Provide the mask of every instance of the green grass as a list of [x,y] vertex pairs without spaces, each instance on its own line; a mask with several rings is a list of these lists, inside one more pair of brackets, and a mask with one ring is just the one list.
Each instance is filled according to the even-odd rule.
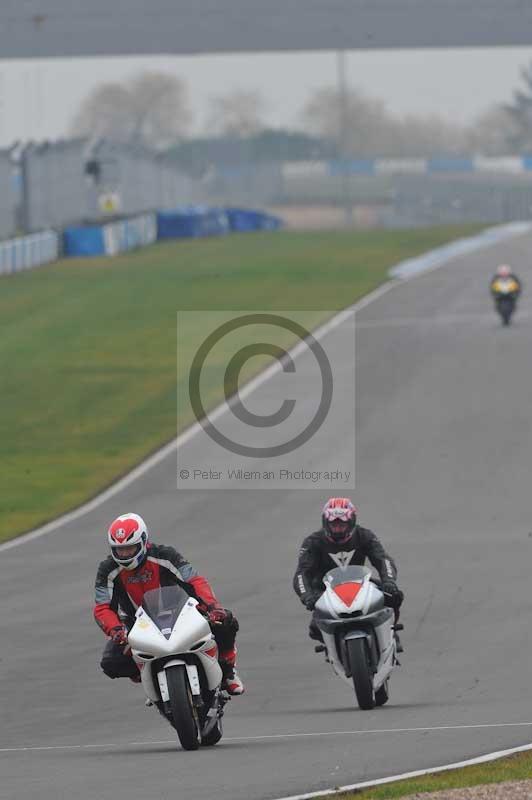
[[532,779],[532,756],[531,752],[526,752],[484,764],[468,767],[461,769],[431,774],[424,777],[404,780],[371,789],[338,795],[341,800],[390,800],[413,795],[480,785],[522,780]]
[[[160,245],[112,259],[68,260],[49,267],[0,279],[0,372],[2,376],[0,435],[3,480],[0,498],[0,540],[11,537],[55,517],[89,498],[171,438],[188,420],[186,413],[176,420],[176,383],[184,384],[184,374],[176,375],[176,310],[254,309],[291,310],[339,309],[348,305],[384,281],[392,264],[479,229],[479,225],[397,232],[293,233],[268,233]],[[213,385],[209,387],[211,404],[218,398]],[[319,313],[310,317],[317,323]]]

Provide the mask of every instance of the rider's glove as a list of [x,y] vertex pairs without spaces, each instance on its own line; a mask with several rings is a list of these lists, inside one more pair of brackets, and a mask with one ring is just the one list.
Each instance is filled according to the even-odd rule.
[[123,624],[114,626],[109,632],[109,635],[111,639],[115,644],[120,645],[127,645],[128,641],[128,632],[126,628]]
[[382,581],[381,587],[384,594],[389,596],[389,603],[392,608],[397,609],[400,607],[404,599],[404,594],[398,587],[395,581],[387,579]]
[[309,611],[313,611],[317,601],[321,595],[319,594],[311,593],[307,593],[301,597],[301,601]]
[[232,613],[221,607],[214,607],[208,609],[208,619],[211,624],[222,625],[228,622]]

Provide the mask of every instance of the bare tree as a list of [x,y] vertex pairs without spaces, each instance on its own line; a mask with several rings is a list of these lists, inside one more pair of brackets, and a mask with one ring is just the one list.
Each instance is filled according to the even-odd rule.
[[131,123],[132,119],[130,95],[126,87],[117,83],[107,83],[96,87],[84,100],[73,121],[71,131],[74,136],[104,136],[119,140],[127,140],[131,135]]
[[302,112],[302,121],[308,130],[336,143],[339,149],[344,145],[348,153],[361,156],[370,155],[387,145],[386,141],[389,116],[382,102],[368,97],[355,90],[349,90],[346,97],[345,122],[347,129],[345,139],[342,134],[343,108],[341,94],[336,88],[326,87],[317,90],[311,95]]
[[148,72],[140,75],[129,83],[129,90],[132,102],[135,123],[133,133],[133,140],[145,143],[152,143],[159,147],[168,145],[182,138],[189,128],[191,121],[191,113],[189,109],[184,84],[178,78],[162,73]]
[[227,94],[212,98],[210,112],[208,117],[207,128],[210,133],[241,137],[250,137],[265,127],[263,119],[266,105],[262,95],[257,91],[237,89]]
[[[346,126],[345,145],[348,154],[361,157],[384,156],[427,156],[444,153],[455,153],[463,151],[465,143],[464,131],[461,127],[446,122],[437,116],[408,115],[402,118],[389,112],[381,101],[367,96],[356,90],[350,89],[347,94],[345,113]],[[336,88],[328,87],[314,91],[303,110],[302,119],[307,129],[336,143],[340,152],[342,141],[342,97]]]
[[476,118],[469,128],[467,134],[468,148],[471,152],[489,156],[501,156],[513,151],[515,141],[518,137],[518,131],[515,121],[504,106],[498,105],[488,109]]
[[391,119],[391,136],[396,145],[399,155],[407,157],[427,157],[448,154],[461,154],[466,152],[467,148],[465,131],[463,127],[449,122],[437,115],[422,115],[410,114],[400,118]]
[[512,137],[512,144],[515,149],[523,151],[528,151],[532,150],[532,62],[529,65],[521,69],[521,78],[524,85],[522,89],[515,90],[513,94],[513,102],[503,107],[512,119],[514,126],[514,131]]
[[156,149],[164,148],[180,140],[188,130],[191,122],[191,116],[184,84],[179,79],[164,73],[154,72],[145,72],[123,84],[113,83],[103,84],[95,88],[82,104],[72,124],[72,134],[76,136],[105,137],[120,141],[139,144]]

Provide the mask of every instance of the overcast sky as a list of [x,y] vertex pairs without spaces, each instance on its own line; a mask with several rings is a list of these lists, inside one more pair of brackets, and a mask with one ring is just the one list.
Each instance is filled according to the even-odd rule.
[[[97,83],[124,79],[147,69],[161,70],[182,78],[187,84],[198,132],[204,127],[210,97],[238,88],[259,89],[268,103],[268,122],[275,127],[296,125],[300,110],[314,88],[335,83],[336,77],[336,55],[331,52],[321,53],[110,58],[37,61],[0,61],[0,147],[19,139],[56,138],[67,134],[71,120],[84,97]],[[492,104],[507,101],[518,84],[520,67],[532,60],[532,48],[490,49],[471,50],[352,51],[348,55],[348,77],[351,85],[383,100],[391,110],[400,113],[416,112],[437,113],[460,122],[467,122]]]

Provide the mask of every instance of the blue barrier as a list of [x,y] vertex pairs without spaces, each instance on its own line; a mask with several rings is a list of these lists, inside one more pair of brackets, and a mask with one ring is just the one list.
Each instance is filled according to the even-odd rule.
[[157,238],[157,223],[155,214],[147,214],[118,222],[110,223],[99,226],[73,227],[64,230],[64,252],[68,257],[105,255],[110,256],[154,243]]
[[229,232],[245,232],[263,230],[276,230],[283,226],[280,218],[258,211],[239,208],[218,209],[199,207],[192,207],[159,212],[157,216],[158,239],[171,239],[188,237],[195,238],[207,236],[223,235]]
[[262,230],[276,230],[282,227],[282,220],[275,216],[260,211],[237,208],[227,208],[226,211],[231,231],[236,232],[248,232]]
[[49,263],[58,259],[59,251],[59,235],[54,231],[46,231],[19,238],[0,242],[0,275],[10,274]]
[[154,243],[157,239],[157,223],[155,214],[146,214],[120,222],[105,225],[103,229],[104,234],[105,252],[106,255],[114,255],[118,253],[135,249]]
[[[276,230],[282,227],[282,219],[263,212],[238,208],[225,208],[191,207],[169,211],[162,211],[156,214],[145,214],[130,219],[100,225],[72,226],[63,231],[63,252],[66,257],[110,256],[154,243],[158,239],[172,239],[184,237],[203,237],[224,235],[231,232],[242,232],[264,230]],[[58,260],[60,247],[60,235],[52,230],[6,241],[0,243],[0,275],[8,274]]]
[[223,235],[229,232],[230,227],[226,212],[222,209],[199,207],[191,207],[159,212],[157,216],[157,239],[194,238],[208,236]]
[[105,251],[103,230],[102,226],[92,226],[88,227],[73,227],[65,230],[63,236],[63,243],[64,253],[67,257],[88,256],[102,255]]

